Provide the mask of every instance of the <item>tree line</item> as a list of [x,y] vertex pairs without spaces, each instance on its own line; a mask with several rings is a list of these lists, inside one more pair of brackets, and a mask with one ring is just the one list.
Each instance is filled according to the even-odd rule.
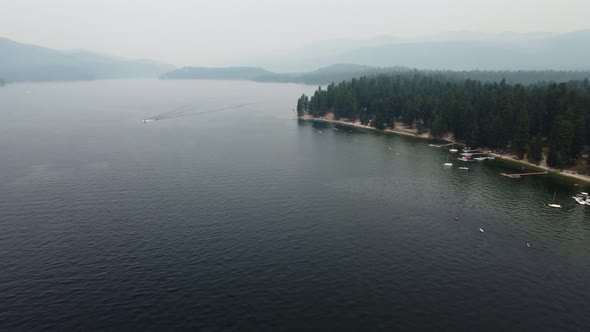
[[297,112],[299,116],[309,114],[315,117],[323,116],[331,111],[337,119],[344,118],[380,129],[393,128],[395,122],[402,122],[422,133],[428,131],[435,139],[451,132],[456,139],[472,147],[483,147],[514,152],[520,158],[526,158],[533,163],[539,163],[543,156],[543,151],[547,151],[547,165],[562,168],[578,160],[586,146],[590,143],[590,84],[588,79],[560,83],[510,84],[503,80],[496,82],[484,82],[436,74],[413,73],[412,75],[383,75],[359,78],[318,88],[312,96],[302,95],[297,102]]

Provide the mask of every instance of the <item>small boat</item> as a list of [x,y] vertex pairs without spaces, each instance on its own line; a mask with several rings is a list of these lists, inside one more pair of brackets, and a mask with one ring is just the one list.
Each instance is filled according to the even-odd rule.
[[485,231],[481,228],[479,228],[480,232],[483,233]]
[[467,167],[458,167],[459,170],[469,170],[469,168]]
[[154,121],[154,119],[144,119],[143,121],[142,119],[143,123],[146,123]]
[[474,160],[479,161],[483,161],[487,159],[486,157],[477,157],[475,158],[474,159]]
[[590,205],[590,198],[587,192],[582,192],[572,197],[576,202],[582,205]]
[[449,162],[449,159],[447,154],[447,162],[443,164],[443,166],[448,167],[453,166],[453,164]]
[[552,203],[549,203],[548,206],[552,208],[561,208],[561,205],[557,204],[555,204],[555,201],[556,193],[555,191]]
[[454,148],[454,143],[450,150],[448,151],[451,153],[457,153],[458,151],[458,150]]

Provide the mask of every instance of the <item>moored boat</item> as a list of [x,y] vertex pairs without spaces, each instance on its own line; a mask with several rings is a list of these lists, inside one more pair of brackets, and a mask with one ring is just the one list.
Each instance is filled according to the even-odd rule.
[[561,205],[555,203],[556,193],[556,191],[554,194],[552,203],[549,203],[548,206],[552,208],[561,208]]
[[586,192],[582,192],[572,197],[578,204],[585,205],[590,205],[590,198],[588,193]]

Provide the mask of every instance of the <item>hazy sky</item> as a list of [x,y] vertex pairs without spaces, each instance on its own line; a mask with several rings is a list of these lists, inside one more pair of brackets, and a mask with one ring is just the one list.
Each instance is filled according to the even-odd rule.
[[238,64],[241,58],[283,51],[321,40],[350,38],[362,39],[386,35],[408,37],[431,35],[452,31],[497,32],[570,31],[590,28],[590,0],[366,0],[358,1],[336,0],[119,0],[0,0],[0,36],[24,42],[62,49],[85,49],[135,58],[149,58],[168,62],[177,65],[215,65]]

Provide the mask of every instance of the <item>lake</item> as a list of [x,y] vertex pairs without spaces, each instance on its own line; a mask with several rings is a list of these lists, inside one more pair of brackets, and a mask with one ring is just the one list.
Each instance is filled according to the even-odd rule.
[[[583,188],[536,177],[509,180],[498,175],[503,169],[491,163],[469,164],[469,172],[443,166],[448,153],[428,146],[428,141],[294,120],[293,109],[301,93],[311,94],[317,87],[291,84],[214,81],[113,80],[109,81],[22,84],[0,87],[0,330],[57,330],[342,331],[446,330],[453,331],[582,331],[590,328],[590,207],[580,206],[570,197]],[[176,117],[145,123],[141,120],[176,110]],[[562,210],[547,208],[556,192]]]

